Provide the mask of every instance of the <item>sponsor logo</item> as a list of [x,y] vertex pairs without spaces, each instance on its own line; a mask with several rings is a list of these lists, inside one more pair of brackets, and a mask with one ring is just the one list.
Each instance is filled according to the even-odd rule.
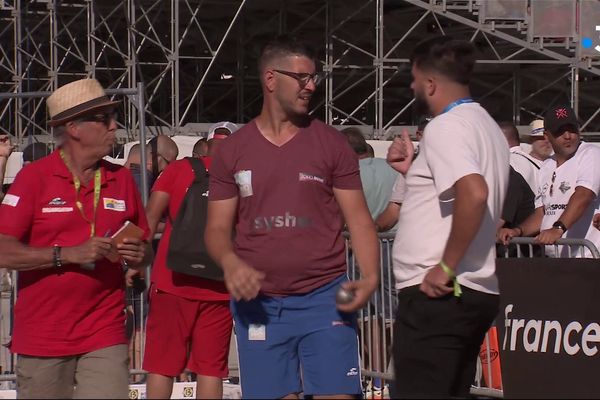
[[194,388],[189,386],[187,386],[183,388],[183,397],[186,398],[192,398],[194,395]]
[[126,205],[125,200],[121,200],[110,198],[103,198],[103,202],[104,206],[105,209],[110,210],[122,212],[126,211]]
[[66,204],[66,201],[65,201],[59,197],[57,197],[53,199],[47,204],[50,206],[62,206]]
[[571,190],[571,187],[568,182],[564,181],[560,183],[559,189],[564,195],[570,188]]
[[357,368],[351,368],[346,374],[346,376],[354,376],[358,375],[358,371]]
[[17,206],[20,199],[20,197],[15,195],[10,194],[6,194],[1,204],[7,205],[12,207],[16,207]]
[[270,231],[275,228],[302,228],[307,227],[312,225],[312,221],[309,217],[301,216],[295,216],[286,211],[285,215],[281,215],[265,217],[255,217],[253,227],[256,231],[263,230]]
[[299,181],[303,182],[304,181],[313,181],[321,183],[325,183],[325,182],[324,178],[311,174],[300,172],[299,175]]
[[337,320],[333,321],[332,322],[332,326],[345,326],[349,325],[349,322],[345,321]]
[[571,321],[567,323],[555,320],[526,319],[509,318],[509,314],[514,314],[515,304],[508,304],[505,308],[505,333],[502,347],[504,351],[519,351],[524,350],[530,353],[565,353],[570,356],[582,354],[588,357],[595,356],[598,352],[598,344],[600,340],[600,324],[595,322],[584,324],[578,321]]

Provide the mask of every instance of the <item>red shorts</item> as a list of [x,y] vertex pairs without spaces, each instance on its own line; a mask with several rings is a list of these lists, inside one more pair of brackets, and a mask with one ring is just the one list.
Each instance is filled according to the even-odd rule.
[[232,318],[229,308],[229,301],[207,301],[187,299],[161,291],[152,286],[150,293],[150,302],[149,311],[146,327],[146,341],[143,367],[147,372],[173,377],[177,376],[187,368],[199,375],[223,378],[228,377],[228,356],[232,326]]

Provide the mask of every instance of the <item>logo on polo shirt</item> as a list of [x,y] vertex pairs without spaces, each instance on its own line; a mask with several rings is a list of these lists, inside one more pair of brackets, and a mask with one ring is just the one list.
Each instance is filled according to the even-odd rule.
[[346,374],[346,376],[354,376],[358,375],[358,369],[356,368],[351,368]]
[[48,206],[62,206],[66,204],[66,201],[65,201],[59,197],[57,197],[53,199],[48,203]]
[[110,198],[103,198],[104,209],[122,212],[126,211],[126,205],[125,200],[122,200]]
[[20,197],[12,194],[6,194],[1,204],[7,205],[12,207],[16,207],[17,206],[20,199]]
[[560,183],[559,189],[564,195],[571,187],[568,182],[564,181]]

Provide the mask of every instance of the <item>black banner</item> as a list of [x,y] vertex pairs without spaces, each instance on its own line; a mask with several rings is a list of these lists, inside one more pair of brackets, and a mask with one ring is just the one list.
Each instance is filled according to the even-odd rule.
[[568,259],[534,258],[522,259],[497,259],[497,268],[501,297],[501,306],[497,321],[502,370],[504,398],[600,398],[600,261],[588,259]]

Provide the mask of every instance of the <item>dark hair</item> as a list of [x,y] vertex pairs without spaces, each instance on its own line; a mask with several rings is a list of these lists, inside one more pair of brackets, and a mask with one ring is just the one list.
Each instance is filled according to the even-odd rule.
[[346,137],[350,146],[355,152],[358,155],[362,155],[368,153],[368,145],[364,136],[361,131],[357,128],[353,127],[349,127],[342,130],[341,131]]
[[281,35],[276,37],[265,45],[258,60],[258,70],[261,75],[267,65],[274,60],[294,55],[298,55],[306,57],[316,61],[316,54],[313,48],[306,43],[294,36],[285,35]]
[[425,71],[435,71],[456,82],[468,86],[475,63],[475,48],[470,42],[462,40],[456,40],[447,36],[438,36],[421,42],[415,47],[410,58],[411,64]]
[[520,142],[520,138],[518,130],[515,125],[511,122],[507,121],[500,121],[502,122],[498,122],[499,127],[501,128],[507,138],[513,141],[521,143]]

